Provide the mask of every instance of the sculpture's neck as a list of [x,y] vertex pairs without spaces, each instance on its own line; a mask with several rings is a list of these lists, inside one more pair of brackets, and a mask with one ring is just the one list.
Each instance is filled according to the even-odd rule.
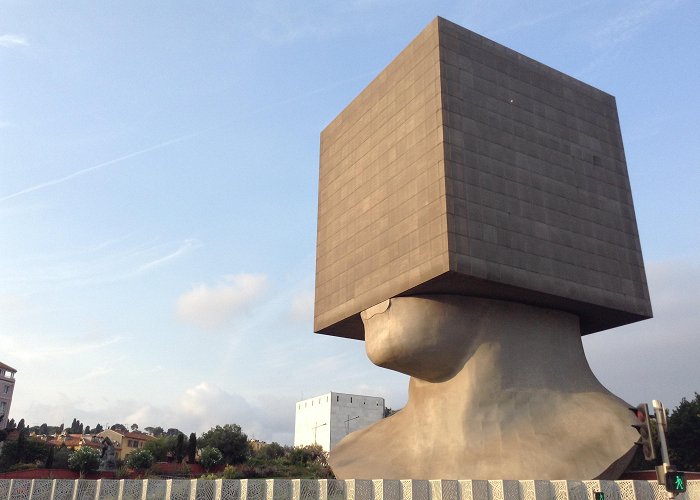
[[[489,406],[502,406],[509,397],[512,404],[524,399],[531,401],[535,398],[545,404],[548,396],[592,392],[607,392],[593,374],[586,360],[581,340],[578,322],[575,317],[561,312],[533,309],[510,311],[508,315],[496,311],[481,323],[477,333],[464,339],[472,346],[463,367],[455,376],[443,382],[433,383],[416,378],[411,379],[409,391],[409,402],[418,401],[422,407],[428,399],[431,405],[445,405],[445,410],[461,407],[460,411],[470,413],[474,410],[482,412]],[[498,397],[499,393],[509,394],[508,398]]]
[[347,437],[331,454],[333,468],[340,477],[426,477],[488,479],[496,477],[519,478],[539,478],[592,477],[616,478],[628,464],[638,435],[632,426],[634,419],[626,404],[608,392],[593,375],[584,356],[577,317],[567,313],[502,301],[451,296],[401,297],[365,318],[368,352],[375,363],[411,374],[408,405],[395,415]]

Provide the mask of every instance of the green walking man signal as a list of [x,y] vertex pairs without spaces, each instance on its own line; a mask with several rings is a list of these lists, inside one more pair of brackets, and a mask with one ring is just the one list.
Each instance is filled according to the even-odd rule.
[[686,481],[684,473],[675,471],[670,471],[666,473],[666,490],[670,492],[677,493],[682,493],[686,491]]

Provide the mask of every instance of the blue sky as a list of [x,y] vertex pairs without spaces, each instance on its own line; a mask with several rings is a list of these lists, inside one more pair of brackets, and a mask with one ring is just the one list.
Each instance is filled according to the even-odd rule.
[[407,377],[371,365],[361,342],[312,335],[319,132],[438,14],[616,96],[655,319],[585,337],[584,345],[595,373],[608,388],[632,404],[659,398],[671,407],[700,389],[700,235],[699,98],[700,4],[694,0],[527,2],[501,0],[449,2],[370,0],[335,2],[260,1],[256,2],[33,2],[0,0],[0,361],[19,369],[11,416],[32,424],[69,422],[76,417],[88,425],[117,423],[172,427],[199,433],[217,424],[238,423],[254,438],[292,443],[294,401],[333,390],[383,396],[394,409],[406,403]]

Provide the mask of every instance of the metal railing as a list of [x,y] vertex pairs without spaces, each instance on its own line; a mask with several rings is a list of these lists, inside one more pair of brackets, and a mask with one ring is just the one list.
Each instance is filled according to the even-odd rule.
[[[204,480],[153,479],[129,480],[0,479],[0,500],[594,500],[594,492],[603,492],[605,500],[666,500],[666,490],[654,481],[623,481],[461,480],[350,480],[282,479]],[[687,482],[687,491],[676,498],[680,500],[700,500],[700,480]]]

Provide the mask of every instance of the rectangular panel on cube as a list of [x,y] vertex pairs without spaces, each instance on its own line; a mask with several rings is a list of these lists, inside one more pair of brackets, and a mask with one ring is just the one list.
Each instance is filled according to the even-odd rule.
[[314,331],[362,340],[361,311],[393,296],[427,293],[461,294],[515,301],[574,312],[581,318],[582,333],[590,333],[651,317],[650,303],[614,97],[443,19],[437,17],[321,134],[315,316]]

